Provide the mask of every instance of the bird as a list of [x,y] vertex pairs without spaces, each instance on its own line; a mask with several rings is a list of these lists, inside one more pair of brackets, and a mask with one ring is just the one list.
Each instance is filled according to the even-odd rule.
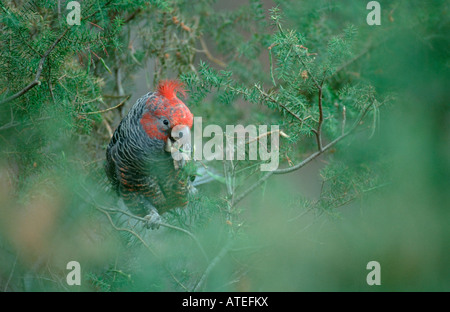
[[184,158],[172,158],[174,147],[179,146],[178,139],[189,137],[193,122],[193,115],[185,103],[178,98],[179,92],[185,97],[184,85],[177,80],[161,80],[154,92],[149,92],[138,99],[117,127],[106,149],[105,171],[112,188],[121,199],[131,213],[147,220],[146,227],[152,229],[157,229],[162,221],[161,215],[170,210],[178,207],[182,208],[187,205],[189,194],[194,189],[192,185],[194,178],[183,170],[186,162]]

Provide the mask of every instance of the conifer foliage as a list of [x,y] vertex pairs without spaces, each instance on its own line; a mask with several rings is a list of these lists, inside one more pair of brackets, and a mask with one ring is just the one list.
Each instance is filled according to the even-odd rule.
[[[153,0],[149,1],[91,0],[76,1],[80,6],[80,24],[69,23],[67,16],[72,10],[68,1],[2,0],[0,6],[0,285],[4,290],[23,291],[37,290],[140,291],[258,290],[269,289],[257,272],[276,270],[262,260],[274,245],[286,258],[288,269],[297,272],[295,244],[321,218],[338,222],[344,207],[361,204],[389,182],[384,151],[373,146],[362,152],[361,145],[376,138],[389,105],[395,102],[395,93],[387,88],[380,91],[372,80],[379,69],[369,65],[371,54],[388,40],[385,30],[372,31],[365,23],[366,8],[346,7],[323,1],[278,1],[270,4],[266,1],[252,0],[227,7],[224,1]],[[188,95],[185,101],[195,116],[203,118],[203,125],[266,125],[267,132],[246,138],[244,159],[198,160],[198,167],[206,168],[213,180],[191,196],[188,207],[166,213],[160,230],[147,231],[142,218],[130,214],[110,189],[103,170],[106,147],[115,128],[137,98],[154,89],[159,80],[176,78],[184,84]],[[279,165],[275,170],[261,171],[260,166],[269,161],[248,159],[252,141],[269,142],[274,135],[279,135]],[[81,284],[73,286],[66,281],[68,262],[74,260],[82,264]],[[278,126],[278,132],[270,132],[270,125]],[[286,241],[286,248],[278,247],[279,241]],[[305,167],[311,168],[306,176],[301,175]],[[388,11],[396,12],[393,4]]]

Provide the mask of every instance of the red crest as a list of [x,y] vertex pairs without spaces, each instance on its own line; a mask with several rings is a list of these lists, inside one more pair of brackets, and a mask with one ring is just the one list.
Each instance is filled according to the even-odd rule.
[[184,85],[180,82],[176,80],[162,80],[158,85],[157,91],[158,90],[159,95],[163,96],[169,100],[171,100],[176,97],[177,97],[177,93],[181,93],[185,98],[186,94],[186,90],[184,89]]

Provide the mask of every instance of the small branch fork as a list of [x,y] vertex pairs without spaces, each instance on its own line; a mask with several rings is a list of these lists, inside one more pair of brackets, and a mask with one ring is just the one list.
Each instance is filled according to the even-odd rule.
[[335,145],[340,141],[355,131],[361,123],[367,114],[370,109],[373,105],[373,103],[367,104],[362,112],[351,128],[346,132],[343,131],[342,134],[332,141],[299,163],[291,167],[279,169],[272,171],[268,172],[246,190],[234,199],[233,204],[235,205],[245,198],[248,195],[268,179],[274,174],[284,174],[292,172],[302,168],[309,163],[321,155]]
[[[88,200],[84,194],[79,194],[81,198],[83,198],[88,204],[93,204],[96,209],[104,214],[107,218],[113,228],[117,231],[122,232],[126,232],[132,235],[138,239],[149,252],[153,255],[159,260],[161,260],[161,258],[155,250],[137,233],[129,228],[119,227],[115,224],[111,216],[111,213],[115,213],[119,212],[127,215],[129,214],[125,211],[117,209],[111,209],[100,206],[97,202],[95,198],[83,184],[82,187],[84,191],[89,197],[91,201]],[[189,289],[179,281],[173,273],[167,266],[168,265],[163,264],[163,267],[180,287],[182,287],[185,291],[189,291]],[[138,219],[144,219],[130,214],[128,215]]]
[[210,52],[203,38],[200,38],[199,40],[203,50],[199,50],[196,52],[201,52],[205,54],[208,59],[216,64],[222,68],[226,68],[227,66],[227,64],[221,60],[213,56]]
[[[206,261],[210,261],[205,251],[200,242],[195,235],[190,232],[189,231],[179,227],[165,223],[160,223],[161,226],[172,229],[173,230],[179,231],[189,236],[197,245],[199,249],[204,257]],[[144,222],[147,222],[147,219],[134,215],[126,211],[119,209],[114,209],[100,208],[96,207],[104,213],[120,213],[126,215],[131,218]]]
[[[138,234],[132,230],[131,230],[127,228],[118,227],[113,221],[109,212],[106,210],[96,206],[96,209],[105,214],[105,215],[111,224],[114,229],[118,231],[126,232],[136,237],[143,245],[146,249],[158,259],[160,259],[159,255],[158,255],[150,245],[146,243],[144,239]],[[165,265],[163,265],[164,268],[180,287],[182,287],[186,292],[189,289],[178,280],[170,269]]]
[[[325,81],[326,70],[324,73],[324,77],[320,83],[315,76],[311,72],[307,65],[303,59],[302,56],[297,54],[301,63],[305,69],[307,73],[312,80],[315,86],[318,90],[318,99],[319,119],[317,129],[315,129],[311,130],[315,133],[316,137],[317,144],[319,152],[323,152],[322,135],[322,126],[324,118],[323,117],[323,85]],[[299,47],[307,50],[307,48],[301,45]]]
[[131,96],[132,95],[127,95],[125,99],[123,100],[118,104],[113,107],[108,108],[103,110],[91,112],[81,112],[78,114],[83,115],[88,115],[104,113],[115,109],[123,105]]
[[[25,87],[13,95],[5,99],[0,101],[0,105],[7,103],[16,99],[20,97],[32,89],[36,86],[41,84],[40,78],[43,70],[45,61],[46,61],[50,54],[69,31],[71,27],[67,27],[63,32],[53,43],[45,52],[42,56],[39,62],[37,70],[33,81],[31,82]],[[98,13],[98,9],[88,16],[82,18],[83,20],[88,19],[97,13]],[[111,0],[104,4],[105,6],[110,4]],[[93,6],[91,5],[88,10]]]
[[[322,80],[319,82],[315,75],[312,74],[310,69],[300,54],[296,51],[297,55],[307,74],[312,80],[318,91],[318,100],[319,120],[316,129],[310,130],[315,133],[318,150],[299,163],[291,167],[276,170],[268,172],[246,190],[238,196],[234,197],[233,205],[237,204],[249,194],[267,180],[274,174],[286,174],[297,170],[303,167],[321,155],[350,134],[359,126],[374,103],[367,104],[354,124],[347,132],[345,131],[346,123],[346,110],[344,106],[343,117],[341,128],[342,134],[324,146],[322,139],[322,127],[324,119],[323,112],[323,87],[326,79],[327,69],[324,71]],[[259,86],[255,86],[264,98],[282,107],[287,112],[302,123],[304,120],[270,95],[265,92]],[[356,57],[352,62],[359,58],[368,52],[368,49]],[[301,45],[296,47],[307,50],[309,49]],[[279,24],[278,25],[279,29],[282,34],[284,33]],[[272,44],[269,48],[270,51],[276,44]],[[343,67],[347,66],[349,64],[345,64]]]
[[[86,202],[93,204],[95,208],[106,216],[111,225],[116,231],[129,233],[138,239],[149,252],[158,259],[161,260],[160,255],[137,233],[131,229],[124,227],[118,227],[111,217],[111,214],[120,213],[132,218],[143,222],[147,222],[147,220],[121,209],[114,209],[103,207],[98,203],[94,197],[85,186],[82,186],[86,194],[90,197],[91,202],[84,196],[81,198],[85,198]],[[189,236],[196,244],[204,257],[206,262],[209,263],[205,272],[193,288],[190,289],[178,280],[171,270],[163,263],[163,267],[180,287],[182,287],[186,291],[198,290],[196,289],[201,286],[205,280],[207,275],[217,263],[219,261],[217,256],[210,262],[208,257],[203,247],[197,237],[189,231],[176,226],[164,223],[160,223],[161,226],[174,230],[179,231]]]

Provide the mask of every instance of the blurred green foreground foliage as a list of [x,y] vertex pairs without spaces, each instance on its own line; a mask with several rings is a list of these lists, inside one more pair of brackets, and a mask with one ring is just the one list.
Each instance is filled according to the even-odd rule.
[[[208,0],[80,1],[81,25],[68,25],[66,1],[4,1],[0,1],[0,290],[7,291],[450,291],[449,250],[450,156],[449,67],[450,25],[448,1],[380,1],[381,25],[368,26],[366,1],[214,1]],[[204,123],[220,125],[278,125],[281,132],[278,171],[260,172],[261,161],[216,161],[204,162],[222,177],[200,188],[187,207],[164,214],[165,223],[158,231],[150,231],[118,205],[116,196],[110,192],[103,169],[105,149],[115,128],[137,98],[154,88],[159,79],[179,78],[189,91],[185,102]],[[381,266],[381,286],[368,286],[366,264],[377,260]],[[68,261],[79,261],[81,268],[81,285],[70,286],[66,281]]]

